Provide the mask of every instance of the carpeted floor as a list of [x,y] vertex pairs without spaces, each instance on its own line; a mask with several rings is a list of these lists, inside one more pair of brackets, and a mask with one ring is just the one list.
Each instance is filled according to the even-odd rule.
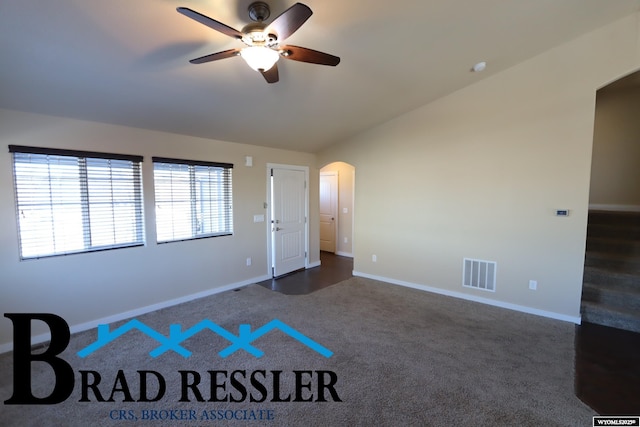
[[[207,318],[238,336],[239,324],[251,324],[252,331],[276,318],[334,352],[328,359],[283,332],[273,331],[250,343],[265,354],[260,359],[241,349],[224,358],[217,354],[231,343],[213,332],[203,331],[180,344],[193,353],[188,359],[171,351],[154,358],[148,353],[160,344],[138,331],[129,332],[83,359],[75,353],[96,341],[96,329],[75,335],[62,357],[70,363],[77,375],[74,391],[67,401],[54,405],[3,405],[0,411],[0,426],[202,426],[225,425],[321,426],[590,426],[595,413],[574,396],[574,325],[360,278],[353,278],[305,296],[284,295],[253,285],[138,317],[141,322],[168,336],[169,324],[181,324],[184,330]],[[122,370],[134,401],[140,398],[138,371],[149,370],[161,374],[167,384],[163,397],[156,402],[127,402],[122,379],[116,380],[118,370]],[[269,371],[282,371],[278,397],[296,399],[295,371],[314,371],[299,374],[300,400],[319,399],[317,370],[334,372],[337,382],[331,386],[331,373],[322,374],[325,402],[273,402],[272,375]],[[53,375],[47,365],[35,362],[32,381],[35,395],[45,396],[51,391]],[[86,392],[89,402],[82,402],[81,370],[98,372],[102,380],[97,387],[106,401],[112,395],[114,402],[98,402],[91,388]],[[12,354],[0,355],[0,398],[4,401],[12,395]],[[246,370],[246,379],[236,376],[237,382],[218,380],[219,386],[211,385],[209,370],[227,371]],[[198,390],[205,402],[197,402],[193,388],[184,390],[189,401],[181,402],[184,375],[191,384],[196,373],[202,377]],[[244,402],[210,402],[212,387],[216,396],[243,399],[242,388],[247,390]],[[153,398],[158,391],[152,376],[146,395]],[[250,381],[251,373],[263,370],[268,372],[255,374],[264,389]],[[182,417],[187,419],[148,420],[154,410],[157,417]]]

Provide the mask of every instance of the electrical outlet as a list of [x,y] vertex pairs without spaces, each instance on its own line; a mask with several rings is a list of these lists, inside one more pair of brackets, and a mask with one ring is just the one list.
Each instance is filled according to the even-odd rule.
[[529,283],[529,289],[532,290],[537,290],[537,281],[535,280],[530,280]]
[[251,256],[250,258],[249,256],[246,260],[246,266],[251,266],[252,262]]

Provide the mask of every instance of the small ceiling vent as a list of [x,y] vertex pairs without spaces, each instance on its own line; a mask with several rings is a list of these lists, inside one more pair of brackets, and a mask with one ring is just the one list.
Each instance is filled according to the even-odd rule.
[[463,286],[478,289],[495,292],[496,282],[496,274],[497,266],[496,262],[465,258],[463,260]]

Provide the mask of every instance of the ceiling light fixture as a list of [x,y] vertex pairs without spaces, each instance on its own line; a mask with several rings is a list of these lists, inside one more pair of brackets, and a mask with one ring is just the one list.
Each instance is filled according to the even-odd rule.
[[486,69],[487,63],[485,62],[479,62],[473,66],[471,71],[476,72],[480,72]]
[[244,48],[240,51],[240,54],[250,67],[257,71],[266,71],[272,68],[278,60],[280,56],[276,50],[263,46],[252,46]]

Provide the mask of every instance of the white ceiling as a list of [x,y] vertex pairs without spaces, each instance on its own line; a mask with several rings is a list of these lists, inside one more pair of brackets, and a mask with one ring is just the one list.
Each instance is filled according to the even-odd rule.
[[[176,12],[178,5],[191,8],[239,30],[249,22],[247,8],[251,0],[4,0],[0,1],[0,107],[230,141],[313,152],[436,99],[580,35],[640,9],[640,0],[303,0],[315,14],[285,42],[337,55],[343,60],[336,68],[283,60],[279,62],[280,82],[269,85],[239,57],[198,65],[188,63],[189,59],[243,45]],[[267,0],[271,8],[271,20],[294,3],[289,0]],[[477,61],[488,61],[488,67],[482,74],[469,72]]]

